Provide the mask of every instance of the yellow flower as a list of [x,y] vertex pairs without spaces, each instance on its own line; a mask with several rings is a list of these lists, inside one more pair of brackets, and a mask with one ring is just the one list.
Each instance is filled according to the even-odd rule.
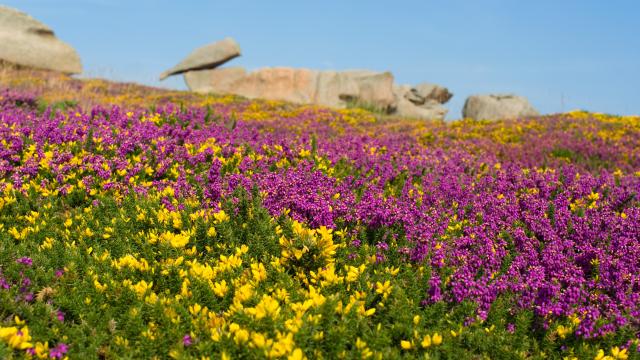
[[212,289],[215,295],[219,297],[224,297],[228,290],[227,282],[223,279],[222,281],[214,283]]
[[594,360],[609,360],[610,358],[609,356],[605,356],[605,354],[603,350],[601,349],[599,349],[595,357],[594,356]]
[[131,286],[131,289],[135,292],[136,292],[139,298],[142,298],[146,292],[152,288],[153,284],[153,282],[147,283],[146,281],[142,280],[137,283],[136,284]]
[[430,335],[426,334],[428,335],[425,335],[421,343],[421,345],[423,348],[427,348],[431,346],[432,342]]
[[296,348],[288,357],[288,360],[302,360],[307,358],[304,355],[304,354],[300,348]]
[[108,286],[106,284],[102,284],[98,281],[97,276],[94,280],[94,285],[95,287],[98,291],[103,292],[107,289]]
[[263,295],[261,300],[255,307],[253,311],[252,311],[257,319],[261,319],[265,317],[276,317],[280,312],[280,307],[278,301],[274,299],[268,295]]
[[570,334],[572,330],[568,327],[564,327],[563,325],[559,325],[556,330],[558,335],[563,339],[565,338],[567,334]]
[[257,333],[251,333],[251,343],[254,347],[261,348],[265,347],[265,346],[267,342],[266,338],[263,334],[255,332]]
[[234,337],[234,341],[238,344],[247,342],[249,338],[249,333],[247,330],[243,329],[237,329],[239,330],[235,331]]
[[215,237],[217,234],[217,230],[216,232],[215,226],[214,228],[213,226],[208,229],[207,234],[210,237]]
[[412,344],[411,342],[406,340],[402,340],[400,346],[401,344],[401,348],[405,350],[410,350],[412,348]]
[[214,214],[215,222],[217,223],[221,223],[230,220],[230,218],[226,213],[224,210],[221,210]]
[[31,337],[27,326],[23,326],[19,331],[17,327],[0,327],[0,338],[5,342],[11,347],[15,349],[22,350],[27,349],[33,347],[33,343],[30,343]]
[[383,283],[379,282],[376,282],[376,291],[378,294],[382,294],[385,299],[390,295],[392,288],[391,284],[389,280],[388,280]]
[[441,344],[442,342],[442,337],[438,332],[434,333],[432,337],[432,341],[433,345],[437,346]]
[[619,359],[624,360],[628,359],[628,356],[627,349],[621,349],[617,346],[611,349],[611,351],[612,357],[615,359]]
[[37,342],[35,345],[34,350],[36,357],[40,359],[47,359],[49,356],[49,351],[48,342],[40,343],[42,342]]

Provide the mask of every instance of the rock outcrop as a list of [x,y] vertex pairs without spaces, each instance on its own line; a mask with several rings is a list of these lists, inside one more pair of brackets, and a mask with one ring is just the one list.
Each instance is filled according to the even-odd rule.
[[179,63],[170,69],[164,72],[160,76],[161,81],[169,76],[184,73],[189,71],[200,70],[213,69],[223,64],[232,59],[241,55],[241,51],[237,42],[231,38],[226,38],[220,41],[200,47],[195,50]]
[[392,89],[393,77],[389,72],[374,72],[361,70],[343,71],[322,71],[281,67],[260,69],[248,73],[242,68],[235,67],[185,72],[185,80],[190,90],[198,92],[212,92],[222,94],[234,94],[244,96],[248,98],[259,98],[286,101],[301,104],[316,104],[340,108],[346,107],[349,103],[370,105],[385,111],[393,106],[395,99]]
[[526,98],[512,94],[491,94],[487,95],[472,95],[466,99],[462,112],[462,117],[480,120],[488,120],[509,119],[523,117],[538,116],[539,112],[532,106]]
[[4,6],[0,6],[0,60],[22,66],[55,71],[70,74],[78,74],[82,72],[82,67],[80,58],[75,50],[69,45],[56,38],[52,29],[23,12]]
[[301,104],[315,104],[338,108],[344,108],[350,106],[366,106],[387,114],[422,119],[444,119],[448,110],[443,106],[452,96],[448,89],[434,84],[424,83],[413,86],[394,86],[394,76],[389,72],[378,72],[366,70],[322,71],[300,68],[277,67],[260,69],[250,72],[240,67],[216,67],[241,54],[239,47],[232,39],[228,38],[220,42],[206,46],[195,51],[178,65],[162,74],[161,79],[177,74],[184,73],[185,81],[190,90],[195,92],[240,95],[251,99],[258,98],[284,101]]

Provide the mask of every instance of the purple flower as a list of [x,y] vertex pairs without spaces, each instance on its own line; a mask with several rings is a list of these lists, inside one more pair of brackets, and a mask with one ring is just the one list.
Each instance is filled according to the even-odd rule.
[[68,350],[68,346],[64,343],[60,343],[55,347],[50,349],[50,351],[49,356],[54,359],[60,359],[64,357]]
[[59,278],[63,276],[65,271],[63,270],[65,269],[58,269],[55,271],[55,275],[58,279]]
[[29,267],[32,266],[33,262],[31,258],[27,257],[22,257],[18,259],[17,258],[16,263],[25,265]]
[[64,322],[65,318],[65,316],[64,312],[63,312],[59,310],[57,310],[56,313],[56,317],[60,322]]
[[185,334],[182,340],[185,347],[191,346],[193,344],[193,340],[191,336],[189,334]]

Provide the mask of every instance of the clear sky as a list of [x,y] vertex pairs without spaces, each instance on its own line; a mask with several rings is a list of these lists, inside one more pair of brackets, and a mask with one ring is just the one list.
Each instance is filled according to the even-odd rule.
[[455,97],[446,105],[450,110],[448,118],[458,118],[465,99],[469,94],[513,92],[526,97],[544,114],[578,109],[619,114],[640,114],[640,0],[510,0],[471,0],[359,1],[337,0],[308,1],[302,0],[272,1],[62,0],[0,0],[2,4],[20,9],[53,28],[58,37],[75,47],[82,59],[86,75],[181,89],[186,87],[180,75],[158,83],[158,74],[175,64],[197,47],[231,36],[239,42],[243,55],[227,64],[252,69],[271,66],[305,67],[319,69],[367,69],[392,71],[398,83],[432,82],[448,87]]

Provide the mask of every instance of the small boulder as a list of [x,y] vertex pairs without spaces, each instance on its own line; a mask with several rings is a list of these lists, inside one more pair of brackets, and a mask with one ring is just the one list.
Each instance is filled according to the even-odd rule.
[[448,110],[441,103],[434,99],[427,99],[423,96],[420,96],[416,88],[409,85],[395,85],[393,89],[396,101],[394,109],[392,113],[397,116],[405,118],[411,118],[429,120],[443,120],[448,112]]
[[240,56],[241,52],[239,45],[234,39],[229,37],[222,40],[196,49],[179,63],[170,69],[164,72],[160,76],[161,81],[169,76],[184,73],[189,71],[200,70],[213,69],[236,57]]
[[539,112],[530,104],[526,98],[512,94],[492,94],[488,95],[472,95],[466,99],[462,112],[463,117],[479,120],[494,120],[525,117],[538,116]]
[[410,118],[428,120],[444,120],[449,110],[436,101],[430,100],[421,106],[417,106],[410,101],[404,98],[399,98],[396,105],[394,115],[404,118]]
[[70,74],[78,74],[82,72],[82,67],[80,58],[75,50],[69,45],[56,38],[52,29],[23,12],[4,6],[0,6],[0,59],[10,63],[22,66],[55,71]]
[[447,88],[434,84],[426,83],[422,83],[417,85],[412,88],[412,93],[415,94],[415,97],[424,100],[418,105],[424,104],[428,100],[434,100],[441,104],[448,102],[452,98],[453,94],[449,92]]

